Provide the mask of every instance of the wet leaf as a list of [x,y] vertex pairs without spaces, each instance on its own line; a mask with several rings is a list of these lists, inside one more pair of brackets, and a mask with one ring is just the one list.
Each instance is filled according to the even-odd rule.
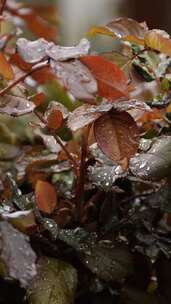
[[103,152],[110,158],[114,161],[120,161],[124,159],[124,158],[128,159],[135,154],[138,148],[139,142],[139,133],[138,128],[135,122],[131,116],[125,112],[121,112],[111,111],[101,116],[98,120],[95,121],[94,127],[94,131],[95,135],[98,145]]
[[124,177],[124,171],[121,166],[120,166],[116,164],[109,165],[103,164],[104,165],[93,166],[89,166],[88,171],[88,177],[91,183],[97,187],[97,188],[102,190],[105,191],[111,191],[112,187],[117,179],[123,177]]
[[169,36],[166,32],[159,30],[154,30],[148,31],[145,36],[145,44],[149,47],[153,49],[163,53],[169,56],[171,56],[171,41]]
[[57,102],[53,101],[49,104],[47,111],[45,113],[44,117],[47,122],[47,127],[51,129],[58,129],[60,128],[62,124],[64,119],[68,116],[68,112],[66,108],[61,104]]
[[58,45],[52,45],[47,49],[46,54],[51,58],[56,61],[65,61],[69,59],[74,59],[78,58],[83,55],[87,55],[90,48],[90,44],[88,40],[86,39],[81,39],[80,43],[76,46],[70,47],[62,47]]
[[73,61],[65,62],[59,62],[51,61],[51,65],[54,71],[61,83],[74,97],[83,100],[94,100],[95,98],[94,96],[97,92],[97,85],[96,81],[91,73],[88,68],[84,65],[78,60],[71,60]]
[[36,203],[39,209],[40,210],[46,213],[51,214],[54,210],[57,204],[57,196],[55,188],[49,183],[48,182],[39,180],[36,185],[35,191]]
[[38,273],[28,290],[27,295],[28,303],[31,304],[70,304],[74,303],[75,294],[77,285],[77,273],[74,267],[69,264],[62,261],[56,259],[43,257],[39,260],[38,267]]
[[[59,145],[54,137],[55,136],[44,134],[40,129],[36,129],[34,132],[35,134],[41,138],[42,138],[44,144],[47,149],[51,152],[57,154],[61,151],[61,146]],[[65,144],[64,141],[63,144]]]
[[75,131],[91,123],[101,116],[103,113],[108,111],[112,108],[112,104],[106,104],[108,103],[97,106],[83,105],[77,108],[72,112],[69,114],[67,123],[69,128],[73,131]]
[[5,56],[1,51],[0,54],[0,74],[7,80],[12,80],[14,77],[14,73],[12,67],[8,61],[7,60]]
[[12,95],[6,95],[1,97],[0,98],[0,113],[5,114],[7,114],[15,117],[27,114],[34,111],[35,107],[36,107],[34,103],[26,99],[26,98],[14,96]]
[[141,290],[136,289],[132,287],[127,287],[123,288],[121,295],[122,300],[125,301],[122,303],[127,304],[145,304],[143,303],[150,304],[159,304],[163,303],[164,304],[166,302],[160,302],[160,301],[157,295],[149,294],[148,293]]
[[145,32],[148,30],[146,23],[138,23],[137,21],[130,18],[121,17],[114,20],[110,22],[105,26],[97,27],[93,27],[89,32],[90,35],[102,34],[106,35],[111,36],[116,39],[119,39],[128,41],[140,44],[143,44],[143,40]]
[[43,59],[46,55],[46,49],[47,49],[49,45],[53,45],[53,43],[48,43],[45,39],[41,38],[37,40],[33,41],[30,41],[24,38],[19,38],[16,43],[18,52],[21,57],[25,62],[33,64],[34,63],[38,62]]
[[114,63],[119,67],[121,68],[125,66],[123,65],[126,65],[131,59],[131,58],[120,53],[115,51],[111,51],[113,52],[106,52],[99,54],[108,60]]
[[52,108],[48,111],[47,118],[47,127],[50,129],[57,129],[61,127],[63,121],[63,117],[61,112],[58,110],[54,108]]
[[143,179],[152,180],[159,180],[169,175],[170,174],[171,162],[171,137],[169,136],[164,136],[156,139],[148,152],[136,155],[130,160],[130,169],[131,171],[134,175]]
[[106,98],[110,100],[114,100],[121,97],[125,97],[129,95],[128,84],[128,79],[122,70],[115,64],[109,61],[103,57],[102,56],[94,55],[88,55],[86,56],[82,56],[80,60],[83,63],[88,67],[93,75],[96,79],[98,83],[98,94],[101,96]]
[[36,256],[31,247],[29,243],[29,238],[25,235],[14,228],[7,222],[0,222],[0,242],[1,260],[4,264],[7,273],[10,277],[19,281],[22,287],[27,287],[30,282],[36,274],[36,268],[35,264],[36,260]]
[[110,241],[106,243],[102,241],[97,244],[92,248],[88,252],[88,249],[81,257],[82,262],[95,274],[100,278],[107,282],[112,281],[122,283],[133,273],[133,262],[132,257],[127,247],[121,244],[117,243],[110,244]]

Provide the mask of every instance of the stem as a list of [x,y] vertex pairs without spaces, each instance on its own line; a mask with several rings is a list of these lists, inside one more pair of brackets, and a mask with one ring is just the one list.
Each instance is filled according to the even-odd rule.
[[[59,136],[55,134],[55,133],[51,131],[52,132],[50,132],[53,137],[54,137],[57,142],[61,147],[62,149],[65,153],[69,161],[71,162],[75,172],[77,175],[77,172],[78,170],[76,161],[74,159],[65,146]],[[44,118],[41,113],[40,113],[36,110],[34,110],[35,115],[37,116],[42,123],[46,125],[46,122]]]
[[6,5],[6,0],[1,0],[1,6],[0,11],[0,15],[2,15],[5,7]]
[[85,179],[86,165],[87,149],[88,141],[88,137],[90,129],[90,126],[88,126],[85,134],[82,135],[82,140],[81,144],[82,148],[81,153],[81,160],[79,170],[79,174],[77,182],[76,200],[77,210],[77,215],[79,220],[81,221],[83,208],[84,192]]
[[8,86],[2,90],[0,92],[0,96],[2,96],[6,94],[14,87],[21,82],[23,82],[27,77],[31,75],[36,71],[40,70],[45,67],[48,67],[49,66],[49,62],[48,64],[47,61],[45,62],[40,63],[42,64],[36,64],[30,71],[23,75],[13,82]]
[[65,153],[68,159],[72,163],[74,170],[76,173],[77,175],[78,168],[77,164],[75,160],[69,152],[63,143],[59,136],[53,133],[52,134],[53,136],[57,142],[61,147]]

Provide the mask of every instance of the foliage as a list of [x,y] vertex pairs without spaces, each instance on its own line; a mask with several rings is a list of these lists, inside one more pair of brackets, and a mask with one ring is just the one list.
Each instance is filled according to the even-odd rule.
[[171,163],[170,153],[171,145],[171,38],[166,32],[154,29],[149,30],[146,24],[127,18],[119,18],[103,26],[95,26],[87,33],[92,36],[100,34],[109,36],[119,42],[119,50],[114,50],[103,53],[91,52],[91,42],[85,37],[76,46],[64,47],[58,44],[57,28],[58,18],[53,6],[39,6],[35,4],[22,4],[13,0],[1,1],[0,16],[1,33],[0,38],[0,212],[0,249],[1,303],[65,303],[93,303],[100,302],[121,304],[138,303],[170,304],[171,229],[170,173]]

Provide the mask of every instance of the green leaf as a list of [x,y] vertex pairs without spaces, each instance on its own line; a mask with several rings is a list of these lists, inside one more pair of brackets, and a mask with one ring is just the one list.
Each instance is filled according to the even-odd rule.
[[29,304],[70,304],[74,302],[75,293],[77,285],[77,273],[74,267],[69,264],[62,261],[51,258],[44,257],[39,260],[38,265],[38,274],[34,279],[27,292],[27,298]]

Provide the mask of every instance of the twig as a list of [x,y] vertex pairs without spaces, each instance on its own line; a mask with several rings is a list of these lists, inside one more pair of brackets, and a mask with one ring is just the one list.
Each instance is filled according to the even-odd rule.
[[6,94],[14,87],[21,82],[23,82],[27,77],[31,75],[36,71],[40,70],[45,67],[48,67],[49,65],[50,64],[46,61],[39,64],[36,64],[30,71],[23,75],[13,82],[8,86],[2,90],[0,92],[0,96],[2,96]]
[[88,138],[90,127],[87,127],[86,133],[82,135],[82,140],[81,144],[82,148],[81,153],[81,160],[79,170],[79,175],[77,181],[76,197],[77,215],[79,220],[81,221],[82,213],[83,209],[82,211],[84,196],[84,188],[85,180],[86,162],[87,152]]
[[[75,172],[77,175],[78,167],[76,161],[74,159],[67,149],[58,135],[51,131],[50,134],[51,132],[51,134],[55,139],[65,153],[68,159],[72,164]],[[46,125],[46,122],[42,114],[36,110],[34,110],[35,115],[37,116],[42,123]]]

